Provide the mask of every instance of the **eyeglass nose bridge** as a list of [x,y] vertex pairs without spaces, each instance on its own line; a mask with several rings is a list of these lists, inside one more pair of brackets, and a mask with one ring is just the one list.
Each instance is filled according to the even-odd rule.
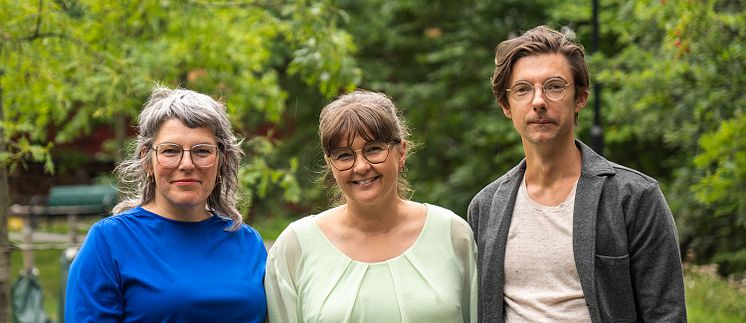
[[389,153],[390,155],[390,150],[392,146],[391,144],[386,144],[386,157],[382,161],[378,162],[374,162],[370,161],[364,152],[365,146],[361,148],[357,149],[353,149],[348,147],[346,148],[353,152],[354,158],[352,164],[348,167],[340,168],[336,166],[333,159],[330,156],[324,157],[329,159],[330,164],[336,169],[340,171],[346,171],[354,168],[358,159],[358,155],[362,156],[363,161],[371,165],[378,164],[385,162],[388,158]]
[[[541,89],[541,95],[546,99],[553,101],[558,101],[564,98],[567,94],[567,88],[573,85],[573,82],[567,82],[562,79],[557,79],[565,82],[562,89],[560,93],[555,97],[547,93],[552,93],[551,91],[547,91],[545,87],[554,79],[548,79],[538,87],[535,86],[535,85],[525,81],[520,82],[528,85],[531,88],[530,95],[527,95],[523,98],[513,98],[519,102],[530,102],[534,100],[537,94],[537,88]],[[507,88],[506,91],[509,95],[514,92],[513,88]],[[515,94],[512,95],[515,96]]]
[[189,152],[189,160],[194,167],[199,168],[207,168],[212,166],[216,163],[218,158],[217,153],[217,147],[215,153],[216,155],[214,160],[211,164],[203,166],[198,163],[194,160],[194,156],[191,152],[194,147],[201,145],[196,145],[191,147],[187,149],[180,145],[174,144],[180,148],[180,155],[178,161],[168,165],[164,165],[159,157],[158,150],[155,145],[150,148],[155,151],[156,155],[156,159],[157,163],[163,167],[170,168],[177,168],[181,165],[184,160],[184,156],[185,152]]
[[363,163],[367,163],[370,165],[374,164],[374,163],[370,161],[364,152],[365,147],[362,148],[356,149],[351,149],[353,152],[354,157],[353,162],[349,169],[353,169],[356,165],[360,165],[361,164],[357,164],[358,156],[362,157]]
[[202,167],[195,162],[193,158],[193,154],[191,152],[192,149],[185,149],[182,147],[180,156],[179,161],[172,167],[180,167],[184,161],[184,157],[185,153],[189,152],[189,157],[187,160],[195,167]]

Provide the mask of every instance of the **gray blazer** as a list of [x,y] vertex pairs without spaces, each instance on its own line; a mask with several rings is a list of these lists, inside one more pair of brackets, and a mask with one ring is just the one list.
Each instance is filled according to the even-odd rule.
[[[592,322],[686,322],[686,314],[682,268],[677,233],[672,214],[656,181],[640,172],[613,163],[600,156],[580,141],[575,141],[582,154],[582,172],[577,185],[573,221],[573,250],[578,273]],[[504,318],[504,305],[503,301],[505,248],[516,196],[526,168],[525,159],[515,167],[480,191],[469,204],[468,219],[474,232],[478,250],[477,266],[479,283],[478,304],[479,322],[502,322]]]

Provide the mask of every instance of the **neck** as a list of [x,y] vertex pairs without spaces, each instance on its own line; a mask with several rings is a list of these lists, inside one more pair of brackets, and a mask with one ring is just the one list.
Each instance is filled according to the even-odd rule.
[[342,206],[341,209],[342,222],[347,226],[366,232],[387,232],[395,228],[404,221],[406,212],[404,210],[408,202],[398,197],[393,202],[383,206],[374,207],[358,205],[349,203]]
[[575,179],[579,178],[582,168],[582,156],[579,149],[575,146],[574,139],[563,143],[556,142],[535,144],[533,143],[528,144],[524,141],[524,151],[526,158],[526,172],[525,174],[527,183],[531,183],[543,187],[552,187],[558,182],[568,179]]
[[162,205],[155,200],[142,206],[145,209],[166,218],[173,220],[187,222],[198,222],[209,218],[213,215],[207,211],[205,205],[197,207],[189,207],[167,206]]

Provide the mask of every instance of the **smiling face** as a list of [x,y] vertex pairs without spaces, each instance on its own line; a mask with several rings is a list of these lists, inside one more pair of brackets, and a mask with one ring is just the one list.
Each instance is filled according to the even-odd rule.
[[[152,203],[156,210],[162,211],[164,216],[178,216],[184,214],[205,214],[205,208],[207,199],[215,186],[221,160],[219,151],[217,161],[210,167],[198,167],[192,162],[191,151],[184,151],[180,163],[174,167],[165,167],[160,165],[157,160],[156,152],[150,148],[148,153],[153,154],[152,163],[149,170],[155,181],[155,197]],[[208,144],[217,146],[217,142],[212,130],[208,128],[189,128],[177,119],[169,119],[162,124],[153,142],[153,146],[165,143],[179,144],[185,149],[189,149],[196,144]]]
[[524,145],[529,144],[543,144],[567,140],[572,141],[574,137],[574,125],[575,115],[585,106],[588,95],[587,91],[578,94],[576,100],[575,87],[571,86],[567,87],[567,93],[560,99],[555,101],[547,98],[543,89],[544,82],[549,79],[560,78],[569,83],[574,82],[571,70],[567,60],[562,54],[542,54],[523,57],[517,60],[513,66],[508,81],[508,87],[512,87],[516,82],[525,81],[533,85],[534,89],[533,97],[523,102],[518,102],[508,95],[508,106],[502,105],[502,109],[506,117],[512,120],[514,126],[521,136]]
[[[392,203],[398,198],[397,189],[397,182],[400,170],[404,165],[406,157],[406,148],[404,143],[390,145],[387,160],[377,164],[372,164],[365,159],[362,152],[367,141],[360,136],[356,136],[349,147],[356,152],[354,165],[351,169],[343,171],[338,170],[330,165],[334,179],[344,195],[346,203],[350,204],[369,205],[379,203]],[[349,142],[346,137],[340,142],[345,143]]]

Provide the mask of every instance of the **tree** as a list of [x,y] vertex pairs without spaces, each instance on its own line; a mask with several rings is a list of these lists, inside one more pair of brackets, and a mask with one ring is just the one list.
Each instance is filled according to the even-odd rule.
[[693,161],[701,178],[690,188],[697,201],[710,213],[692,219],[693,225],[689,230],[710,235],[706,237],[702,237],[692,242],[701,246],[715,249],[711,259],[720,265],[720,272],[726,274],[746,271],[746,238],[746,133],[742,130],[746,129],[746,114],[737,113],[735,119],[722,121],[718,129],[702,136],[699,141],[701,149]]
[[[63,0],[33,2],[23,1],[4,4],[0,14],[0,53],[3,64],[0,85],[3,133],[0,154],[3,169],[12,169],[29,161],[44,162],[48,172],[54,171],[55,146],[88,133],[95,124],[111,124],[118,118],[134,119],[155,83],[192,88],[225,100],[235,127],[247,140],[246,150],[259,149],[262,154],[249,154],[249,163],[240,171],[247,201],[264,197],[265,189],[275,183],[286,189],[285,199],[293,201],[299,198],[294,176],[295,168],[292,156],[278,165],[268,163],[280,141],[262,130],[281,124],[288,95],[282,84],[282,79],[294,79],[326,97],[353,86],[359,73],[351,56],[354,48],[349,35],[336,26],[343,14],[328,2],[284,1],[249,1],[243,2],[169,1],[114,2]],[[0,270],[0,303],[7,294],[7,276]],[[0,244],[6,241],[4,213],[0,213]],[[6,251],[0,259],[0,265],[7,264]],[[52,128],[56,131],[55,137],[49,137]],[[1,307],[7,309],[7,301]]]
[[350,14],[350,23],[344,25],[353,35],[360,50],[357,58],[365,74],[361,86],[369,89],[386,92],[402,110],[412,129],[417,148],[412,150],[407,162],[407,175],[415,190],[414,200],[440,204],[465,217],[468,203],[478,190],[518,162],[522,155],[520,140],[492,97],[489,78],[494,67],[494,47],[512,33],[530,28],[544,21],[547,5],[542,1],[492,1],[478,0],[462,2],[444,1],[352,1],[338,0],[339,6]]
[[[740,165],[744,146],[738,146],[740,133],[732,128],[738,125],[746,107],[746,97],[741,89],[745,86],[746,50],[743,45],[746,38],[746,6],[742,2],[722,0],[692,1],[605,1],[602,10],[602,52],[592,57],[591,68],[595,80],[604,85],[603,104],[608,156],[613,160],[646,172],[660,180],[679,227],[682,248],[695,254],[694,262],[720,262],[722,273],[746,270],[746,258],[742,251],[746,235],[741,206],[745,203],[742,185],[725,176],[737,176],[731,168]],[[570,19],[566,10],[558,9],[553,15]],[[731,188],[726,199],[721,193],[724,187]],[[578,34],[588,34],[588,30],[582,27]]]

